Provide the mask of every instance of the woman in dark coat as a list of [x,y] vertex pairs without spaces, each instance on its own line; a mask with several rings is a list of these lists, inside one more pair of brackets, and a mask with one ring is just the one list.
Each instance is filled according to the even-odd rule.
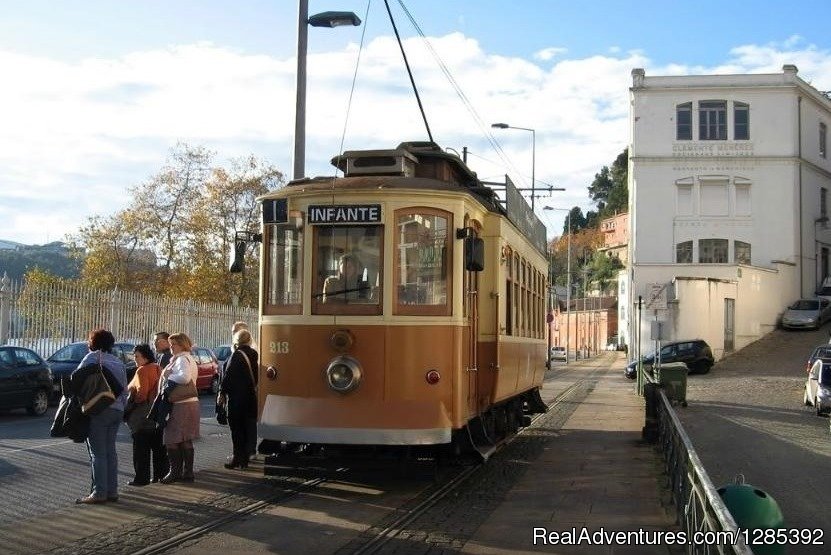
[[251,346],[251,333],[246,329],[241,329],[233,335],[233,352],[226,363],[217,402],[226,406],[233,447],[233,457],[224,467],[231,469],[246,469],[250,458],[249,447],[257,439],[248,437],[252,432],[251,427],[246,424],[252,419],[257,420],[257,399],[256,386],[258,378],[258,355]]

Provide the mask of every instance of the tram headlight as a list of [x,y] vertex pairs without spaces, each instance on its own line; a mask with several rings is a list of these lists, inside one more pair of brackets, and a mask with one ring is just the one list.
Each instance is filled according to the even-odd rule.
[[333,359],[326,368],[325,375],[328,384],[330,388],[340,393],[346,393],[357,388],[362,378],[362,370],[358,361],[350,356],[342,355]]

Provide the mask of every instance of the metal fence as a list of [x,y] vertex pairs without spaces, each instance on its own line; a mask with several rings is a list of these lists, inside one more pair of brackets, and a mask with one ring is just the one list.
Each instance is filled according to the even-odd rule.
[[59,348],[71,342],[85,340],[90,330],[103,327],[111,331],[119,342],[151,342],[154,332],[165,331],[170,333],[185,332],[198,346],[213,347],[230,342],[232,324],[236,321],[246,321],[254,328],[258,319],[257,310],[252,308],[167,298],[130,291],[113,290],[109,291],[91,289],[73,284],[29,284],[10,280],[5,274],[0,281],[0,344],[10,344],[27,347],[46,357]]
[[[747,547],[730,512],[725,505],[709,477],[665,392],[648,376],[648,384],[645,388],[647,422],[645,432],[649,440],[648,429],[653,426],[652,434],[663,454],[668,483],[676,510],[676,521],[683,526],[689,540],[697,532],[705,533],[711,538],[720,538],[715,542],[688,545],[687,553],[696,554],[723,554],[752,555],[751,549]],[[734,541],[726,542],[727,535],[718,535],[726,531]]]

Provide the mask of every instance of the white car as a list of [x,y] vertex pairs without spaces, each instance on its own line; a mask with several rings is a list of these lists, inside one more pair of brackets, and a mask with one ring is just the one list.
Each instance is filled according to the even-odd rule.
[[809,371],[805,386],[804,399],[804,404],[808,406],[814,406],[817,416],[824,416],[831,413],[831,359],[827,358],[824,359],[820,358],[815,361]]
[[566,350],[564,346],[551,346],[550,356],[551,360],[567,361]]

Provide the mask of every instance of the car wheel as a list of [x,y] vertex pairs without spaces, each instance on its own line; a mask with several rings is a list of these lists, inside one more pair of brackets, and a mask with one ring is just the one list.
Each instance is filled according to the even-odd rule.
[[218,376],[214,376],[213,380],[212,380],[210,388],[210,392],[214,395],[217,395],[219,392],[219,380]]
[[814,402],[815,411],[817,416],[824,416],[824,410],[821,404],[818,399],[818,398],[815,397]]
[[38,389],[33,395],[31,404],[27,409],[28,414],[35,416],[41,416],[46,413],[48,406],[48,393],[42,389]]

